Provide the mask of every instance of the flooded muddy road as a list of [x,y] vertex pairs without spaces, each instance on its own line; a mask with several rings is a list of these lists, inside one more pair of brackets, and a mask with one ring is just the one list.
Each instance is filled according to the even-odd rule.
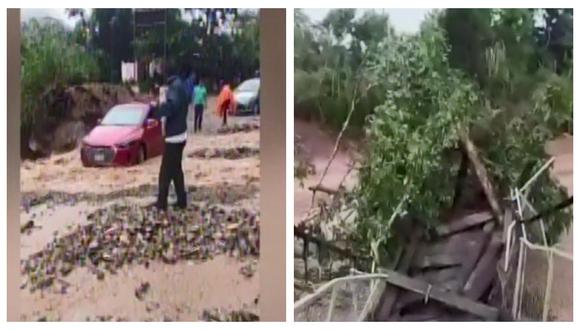
[[[213,114],[214,99],[210,99],[210,105],[204,116],[204,130],[200,135],[190,132],[184,153],[183,164],[189,202],[187,211],[169,210],[166,215],[155,211],[148,206],[156,199],[157,178],[162,157],[149,159],[139,166],[120,168],[82,168],[78,150],[33,161],[23,161],[21,167],[21,241],[20,251],[22,271],[21,300],[21,320],[106,321],[110,320],[145,321],[193,321],[242,310],[248,315],[258,314],[259,288],[258,260],[259,256],[259,117],[229,117],[229,124],[235,129],[220,131],[220,119]],[[170,191],[170,203],[176,197]]]

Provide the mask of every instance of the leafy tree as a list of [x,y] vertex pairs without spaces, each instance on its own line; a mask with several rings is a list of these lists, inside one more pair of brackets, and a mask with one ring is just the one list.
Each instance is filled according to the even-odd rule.
[[[395,218],[407,219],[404,215],[419,219],[427,229],[439,222],[441,213],[453,205],[457,177],[463,153],[459,144],[461,131],[466,131],[475,143],[501,198],[509,195],[511,187],[518,187],[547,161],[544,149],[545,143],[565,131],[572,132],[571,13],[565,10],[491,9],[450,9],[430,12],[417,34],[399,36],[393,32],[386,15],[368,12],[357,19],[351,10],[331,11],[321,24],[313,24],[301,10],[295,13],[295,107],[297,115],[317,118],[335,128],[342,127],[350,103],[361,90],[373,86],[355,102],[357,114],[353,124],[365,130],[365,145],[358,183],[351,197],[345,199],[347,206],[357,210],[356,229],[352,236],[355,246],[374,257],[375,262],[386,264],[400,241],[391,226]],[[527,197],[538,209],[545,209],[563,200],[563,193],[547,175],[541,177]],[[545,218],[550,243],[554,243],[571,220],[564,210]],[[545,25],[538,25],[538,18],[545,20]]]
[[121,9],[99,8],[92,9],[90,16],[89,18],[83,9],[75,8],[70,8],[66,10],[68,17],[79,17],[80,19],[75,28],[76,39],[77,43],[87,45],[87,49],[98,59],[100,71],[100,80],[118,83],[121,81],[121,61],[131,61],[134,59],[133,46],[133,14],[132,9]]
[[[51,92],[56,89],[62,89],[72,84],[77,84],[96,79],[98,74],[98,65],[94,58],[89,55],[83,45],[76,44],[75,40],[60,21],[49,19],[38,20],[33,18],[28,22],[22,24],[21,59],[21,86],[22,94],[21,135],[25,138],[21,141],[26,141],[34,124],[46,115],[44,103]],[[23,142],[23,148],[27,150],[27,144]]]
[[375,46],[393,33],[387,15],[373,11],[368,11],[356,19],[354,9],[337,9],[330,11],[320,24],[313,24],[302,11],[296,10],[295,17],[295,109],[298,116],[321,119],[324,123],[334,128],[340,128],[347,117],[354,99],[356,110],[351,122],[352,126],[359,130],[364,125],[365,119],[381,101],[382,95],[367,87],[364,70],[365,54],[372,52]]
[[[572,119],[571,74],[557,74],[556,68],[543,66],[534,31],[534,12],[527,10],[449,10],[429,17],[417,36],[389,38],[372,54],[367,73],[385,95],[385,102],[376,108],[370,118],[367,130],[369,149],[362,166],[353,204],[359,215],[354,240],[378,262],[385,262],[398,244],[397,235],[391,230],[392,220],[402,214],[408,214],[423,221],[427,228],[439,221],[441,211],[452,207],[455,179],[458,169],[459,129],[469,131],[478,148],[500,196],[509,196],[509,188],[520,186],[547,161],[544,149],[545,143],[567,129]],[[530,191],[528,198],[539,209],[545,209],[563,200],[565,194],[544,174]],[[550,243],[554,243],[570,222],[570,216],[563,211],[545,218]]]
[[[437,223],[441,210],[451,206],[454,188],[454,176],[458,171],[457,158],[452,151],[458,148],[459,130],[463,127],[470,127],[480,114],[478,104],[479,96],[473,84],[458,70],[450,68],[448,61],[448,49],[443,32],[439,29],[433,29],[421,35],[405,36],[389,39],[389,43],[382,44],[371,58],[369,64],[370,72],[385,95],[385,102],[376,108],[367,125],[366,132],[369,150],[359,174],[359,183],[356,190],[356,203],[359,217],[355,239],[365,250],[372,251],[371,246],[383,247],[380,251],[391,252],[398,243],[391,226],[397,210],[408,213],[429,225]],[[375,262],[384,262],[385,256],[378,255],[374,252]]]

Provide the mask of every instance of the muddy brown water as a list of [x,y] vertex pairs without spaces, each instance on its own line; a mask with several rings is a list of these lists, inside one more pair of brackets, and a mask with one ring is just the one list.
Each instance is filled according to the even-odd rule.
[[[256,257],[248,257],[244,260],[220,254],[206,262],[180,261],[172,265],[153,260],[147,269],[141,265],[127,265],[115,275],[107,275],[101,282],[85,267],[77,268],[65,278],[68,287],[64,295],[57,284],[43,292],[39,291],[20,290],[21,315],[21,320],[128,320],[133,321],[186,320],[199,320],[204,310],[218,308],[225,311],[241,309],[260,314],[256,302],[259,297],[259,270],[249,278],[240,273],[241,268],[251,262],[257,262]],[[68,234],[75,226],[88,223],[87,215],[95,210],[115,204],[148,205],[155,200],[157,180],[161,157],[153,158],[138,166],[122,168],[84,168],[80,162],[79,149],[33,161],[23,161],[21,167],[21,193],[30,200],[41,199],[36,205],[21,209],[21,224],[33,219],[37,227],[21,235],[21,260],[40,250],[56,236]],[[257,156],[230,160],[224,158],[202,159],[182,159],[186,183],[189,187],[192,200],[211,199],[225,207],[243,207],[259,212],[259,196],[260,162]],[[190,133],[184,154],[205,148],[259,148],[259,130],[226,134],[216,134],[221,122],[210,109],[206,110],[203,133]],[[259,117],[229,117],[229,123],[259,123]],[[149,283],[150,289],[141,301],[135,297],[135,289],[145,282]]]
[[[315,173],[307,176],[302,182],[298,180],[294,180],[294,224],[299,223],[311,208],[312,198],[312,192],[307,188],[317,184],[332,154],[336,137],[320,128],[319,125],[313,122],[309,122],[295,118],[295,135],[304,147],[303,154],[298,156],[303,158],[314,167]],[[351,164],[352,152],[345,147],[339,149],[336,156],[331,164],[327,173],[322,181],[322,185],[336,189],[343,178],[348,172]],[[346,187],[352,187],[356,182],[356,171],[351,171],[345,182]],[[316,193],[317,200],[326,198],[323,193]],[[314,205],[316,205],[316,199]]]
[[[21,316],[21,320],[35,320],[43,316],[50,320],[82,321],[108,315],[127,320],[160,321],[166,319],[184,321],[198,321],[204,309],[215,308],[230,310],[243,308],[257,312],[256,300],[259,296],[259,272],[249,279],[238,272],[245,262],[223,256],[219,256],[210,261],[201,263],[184,262],[173,265],[167,265],[160,262],[152,262],[147,269],[140,265],[125,266],[116,276],[108,276],[102,281],[96,280],[94,275],[85,268],[76,269],[65,279],[71,285],[63,295],[55,285],[50,291],[42,293],[38,291],[31,293],[27,290],[21,290],[21,306],[27,306]],[[150,284],[150,290],[144,294],[144,299],[140,300],[135,297],[135,289],[145,282]]]
[[[573,321],[573,262],[569,261],[565,259],[556,257],[554,260],[554,272],[553,283],[550,306],[550,315],[554,320],[563,321]],[[555,157],[555,161],[552,167],[550,174],[559,185],[568,192],[569,197],[573,195],[573,136],[564,135],[552,141],[546,145],[546,152],[551,156]],[[543,294],[545,293],[547,273],[547,260],[545,254],[534,252],[528,253],[527,270],[527,274],[535,274],[537,275],[527,277],[526,289],[531,292],[540,292],[540,304],[543,304]],[[573,256],[573,226],[571,225],[569,229],[561,235],[557,248]]]

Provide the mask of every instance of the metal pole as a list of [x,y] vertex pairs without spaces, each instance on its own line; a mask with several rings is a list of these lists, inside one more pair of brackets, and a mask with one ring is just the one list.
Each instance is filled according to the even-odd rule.
[[337,292],[337,290],[336,286],[333,286],[332,289],[331,294],[331,298],[327,313],[326,322],[330,322],[332,319],[333,312],[335,304]]
[[523,259],[523,253],[524,245],[523,241],[520,241],[518,262],[517,266],[516,275],[515,287],[514,288],[512,304],[512,317],[517,320],[518,309],[519,301],[518,302],[519,296],[519,290],[521,290],[521,285],[520,285],[522,273]]
[[132,46],[134,58],[134,67],[136,71],[135,74],[135,79],[137,83],[139,80],[139,68],[135,46],[136,40],[136,12],[135,8],[132,9],[133,17],[133,39]]
[[542,318],[543,322],[548,320],[550,305],[552,287],[553,279],[553,263],[554,253],[550,252],[548,256],[548,270],[546,288],[543,307],[543,314]]
[[167,9],[165,9],[164,12],[164,19],[165,17],[164,26],[164,77],[165,83],[167,80]]

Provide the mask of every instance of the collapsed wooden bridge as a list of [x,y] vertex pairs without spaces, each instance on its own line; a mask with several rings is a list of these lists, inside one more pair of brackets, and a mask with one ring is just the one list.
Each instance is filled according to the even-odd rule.
[[[309,308],[317,305],[320,312],[314,318],[318,320],[401,321],[484,321],[513,320],[521,317],[522,293],[522,253],[526,245],[533,246],[526,237],[526,225],[521,204],[529,203],[521,192],[525,190],[527,184],[515,193],[509,205],[503,205],[497,199],[492,185],[472,143],[466,138],[462,141],[476,181],[471,183],[471,198],[480,198],[477,207],[458,207],[435,228],[427,231],[420,221],[406,219],[405,230],[397,232],[398,238],[404,242],[394,263],[390,269],[379,268],[373,274],[361,273],[356,266],[363,258],[346,249],[338,247],[311,233],[302,226],[295,227],[295,237],[303,240],[305,273],[308,277],[307,257],[310,243],[352,260],[353,269],[350,276],[332,280],[310,295],[301,298],[295,304],[295,318],[302,321],[312,317]],[[356,282],[367,281],[369,286],[364,289],[364,301],[361,305],[355,301],[362,285],[350,285],[351,293],[345,292],[344,285],[349,278]],[[545,243],[541,247],[551,259],[555,252]],[[333,194],[332,190],[325,187],[312,187],[313,192],[320,191]],[[546,306],[549,296],[545,296],[543,313],[546,320],[547,316]],[[572,203],[571,198],[557,208],[566,207]],[[351,305],[340,301],[341,297],[347,300],[355,300]],[[319,299],[328,293],[331,297],[324,302]],[[531,219],[541,221],[541,213]],[[549,167],[551,160],[539,173]],[[563,255],[571,261],[572,257]],[[533,182],[535,176],[528,182]]]

